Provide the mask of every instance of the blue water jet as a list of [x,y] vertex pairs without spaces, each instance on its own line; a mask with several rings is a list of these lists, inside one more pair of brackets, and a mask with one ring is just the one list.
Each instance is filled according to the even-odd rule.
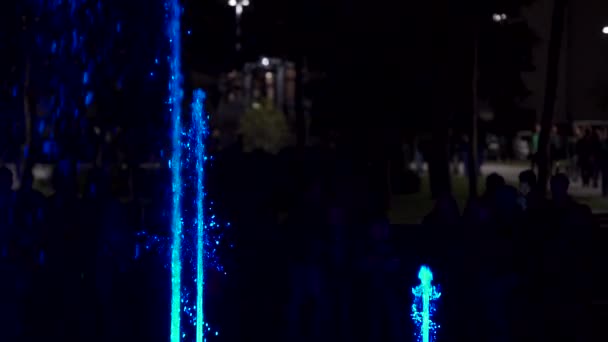
[[433,274],[428,266],[421,266],[418,276],[421,284],[411,289],[414,296],[414,302],[412,305],[412,312],[411,316],[419,330],[416,334],[419,342],[432,342],[435,340],[436,332],[439,326],[432,321],[432,317],[436,309],[435,302],[442,295],[432,284]]
[[181,110],[183,95],[181,65],[181,20],[182,8],[178,0],[170,0],[166,5],[168,20],[167,34],[171,48],[169,58],[170,70],[169,93],[168,106],[173,125],[172,134],[172,140],[173,151],[171,161],[169,165],[172,171],[172,190],[173,194],[171,264],[171,295],[170,342],[179,342],[181,337],[181,304],[182,242],[183,237],[182,230],[183,220],[181,212],[181,203],[183,192],[181,169],[182,148],[181,141],[182,133]]
[[194,99],[192,105],[193,134],[195,139],[196,161],[196,180],[197,184],[196,197],[196,229],[197,245],[196,249],[197,265],[196,264],[197,274],[196,282],[197,288],[196,313],[196,342],[203,342],[204,331],[203,327],[204,319],[204,272],[205,266],[204,262],[205,252],[205,221],[204,208],[205,194],[204,181],[205,147],[205,139],[208,134],[208,129],[206,117],[204,111],[204,102],[206,95],[201,89],[194,92]]

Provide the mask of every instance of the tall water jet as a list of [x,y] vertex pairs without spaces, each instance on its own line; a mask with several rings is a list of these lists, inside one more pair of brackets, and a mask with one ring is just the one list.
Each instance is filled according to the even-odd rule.
[[169,85],[169,95],[168,102],[170,115],[172,119],[172,146],[173,152],[169,164],[172,174],[172,234],[171,257],[171,310],[170,342],[179,342],[181,338],[181,285],[182,263],[181,256],[182,252],[183,226],[183,220],[181,211],[182,203],[183,187],[181,171],[182,145],[182,137],[183,131],[181,117],[181,109],[183,97],[181,62],[181,22],[182,8],[178,0],[169,0],[165,5],[168,18],[167,34],[170,46],[169,62],[170,66]]
[[193,135],[195,144],[196,186],[196,219],[195,223],[196,227],[196,291],[197,295],[196,300],[196,342],[203,342],[204,338],[204,275],[205,265],[204,261],[205,253],[205,219],[204,210],[205,206],[204,169],[206,159],[205,150],[205,139],[208,134],[208,128],[204,108],[205,92],[199,89],[194,92],[192,107],[192,119]]

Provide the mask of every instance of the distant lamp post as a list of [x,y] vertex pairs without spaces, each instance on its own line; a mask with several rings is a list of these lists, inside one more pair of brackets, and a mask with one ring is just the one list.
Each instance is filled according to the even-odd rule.
[[240,24],[242,13],[243,15],[244,8],[250,5],[250,0],[229,0],[228,2],[229,6],[235,8],[236,24],[236,50],[237,52],[241,50],[241,29]]
[[604,35],[608,35],[608,26],[604,26],[606,27],[603,27],[602,32]]

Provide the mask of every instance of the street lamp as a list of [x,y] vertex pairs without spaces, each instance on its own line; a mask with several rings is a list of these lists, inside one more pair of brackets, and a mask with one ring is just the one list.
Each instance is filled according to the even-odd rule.
[[229,6],[234,7],[237,17],[238,17],[243,13],[244,7],[246,7],[250,5],[249,0],[229,0]]
[[492,15],[492,17],[493,21],[497,23],[505,22],[508,18],[508,16],[504,13],[496,13]]
[[236,50],[240,52],[241,46],[240,41],[241,35],[240,20],[244,10],[244,8],[249,6],[251,1],[247,0],[229,0],[228,5],[235,8],[236,24]]

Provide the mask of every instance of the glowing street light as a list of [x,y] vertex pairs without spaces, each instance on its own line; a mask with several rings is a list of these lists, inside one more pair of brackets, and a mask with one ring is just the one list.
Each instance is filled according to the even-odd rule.
[[506,21],[508,18],[508,16],[504,13],[496,13],[492,15],[492,18],[494,22],[498,23]]
[[236,40],[237,38],[236,49],[238,51],[240,51],[241,46],[240,41],[241,36],[240,19],[243,13],[245,7],[247,7],[251,4],[249,0],[229,0],[228,5],[235,8],[236,22]]
[[244,7],[246,7],[250,5],[249,0],[229,0],[229,6],[233,7],[235,8],[235,12],[237,16],[237,17],[243,14]]
[[608,26],[604,26],[606,27],[603,27],[602,32],[603,34],[608,35]]

